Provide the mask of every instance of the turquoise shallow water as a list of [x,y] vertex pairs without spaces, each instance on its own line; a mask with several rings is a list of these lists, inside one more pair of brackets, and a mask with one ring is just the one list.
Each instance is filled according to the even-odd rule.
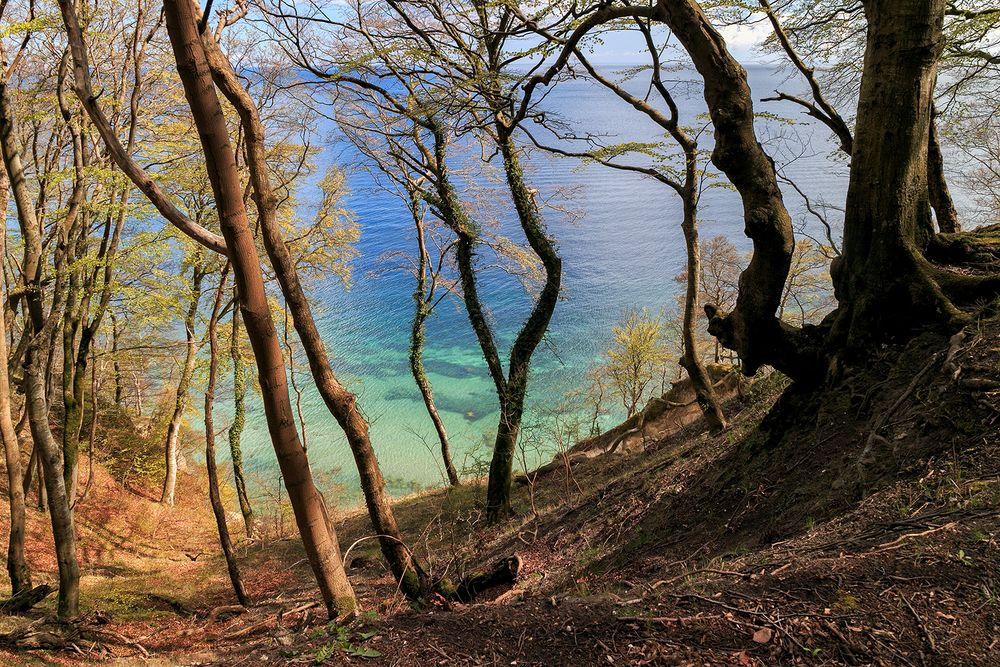
[[[546,343],[536,352],[529,392],[529,421],[561,401],[567,392],[583,385],[585,372],[607,346],[611,329],[626,307],[673,308],[679,285],[673,280],[683,267],[684,252],[678,198],[655,181],[597,166],[580,167],[575,161],[534,153],[529,160],[528,178],[544,199],[567,187],[575,189],[567,203],[581,213],[576,221],[551,213],[546,221],[564,259],[564,297],[557,308]],[[350,291],[333,280],[315,285],[310,293],[318,308],[318,323],[334,359],[334,368],[353,392],[371,423],[371,437],[393,493],[409,492],[412,484],[438,484],[442,478],[434,433],[407,365],[409,329],[413,310],[411,277],[401,273],[374,274],[385,251],[413,249],[412,223],[402,202],[375,187],[369,173],[355,168],[348,173],[352,193],[346,202],[361,223],[362,233]],[[496,401],[479,348],[458,301],[443,304],[428,325],[426,365],[459,467],[467,463],[497,422]],[[807,123],[794,106],[771,104],[758,107],[795,118],[800,124],[793,127],[763,118],[759,128],[777,162],[815,199],[840,204],[846,189],[847,165],[830,157],[835,148],[823,128]],[[548,107],[593,132],[609,135],[608,141],[657,141],[662,132],[603,89],[579,80],[560,85],[546,101]],[[313,388],[307,383],[304,406],[311,463],[320,475],[343,486],[340,504],[352,504],[361,497],[346,440]],[[483,299],[489,306],[506,349],[531,306],[523,290],[508,276],[491,273],[482,277]],[[711,188],[702,196],[701,233],[704,239],[723,233],[743,251],[750,247],[742,232],[742,209],[738,197],[727,189]],[[272,480],[278,475],[260,407],[251,403],[245,442],[246,464],[260,480]],[[767,68],[749,69],[755,97],[764,97],[783,84],[784,76]],[[790,210],[816,237],[821,235],[794,192],[785,194]],[[679,96],[693,125],[704,107],[698,90]],[[350,154],[330,127],[330,143],[323,160],[350,160]],[[793,131],[804,139],[804,146],[790,146],[781,138]],[[502,230],[519,239],[516,226],[506,218]],[[709,151],[711,138],[705,135],[700,144]],[[617,415],[609,415],[604,424],[610,426]]]

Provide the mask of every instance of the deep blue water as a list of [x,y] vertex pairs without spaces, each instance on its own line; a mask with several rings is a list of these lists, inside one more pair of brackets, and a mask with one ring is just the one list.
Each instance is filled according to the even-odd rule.
[[[536,352],[529,390],[529,422],[562,401],[567,392],[584,384],[584,374],[608,345],[611,329],[627,307],[674,308],[679,285],[674,279],[685,263],[679,201],[672,191],[660,183],[636,175],[534,152],[528,162],[527,177],[542,199],[553,197],[580,213],[574,220],[552,211],[545,214],[549,231],[557,242],[564,261],[564,298],[558,305],[547,340]],[[413,279],[403,272],[374,274],[384,253],[396,250],[413,251],[412,222],[403,202],[374,186],[371,175],[361,168],[349,170],[350,195],[346,202],[361,224],[361,240],[349,291],[333,278],[310,290],[336,372],[354,393],[371,423],[371,438],[393,492],[406,492],[408,483],[438,484],[442,478],[434,432],[407,366],[408,338],[413,309]],[[459,468],[470,463],[473,451],[486,457],[482,442],[496,426],[496,401],[481,353],[458,300],[444,303],[428,324],[426,363]],[[796,126],[762,117],[759,130],[776,161],[815,199],[840,205],[846,192],[847,168],[845,161],[831,157],[836,149],[824,128],[812,123],[791,104],[757,103],[757,109],[796,119]],[[663,132],[601,87],[580,80],[560,84],[546,100],[547,107],[587,131],[608,136],[606,141],[658,141]],[[353,463],[345,438],[310,385],[304,401],[310,457],[314,470],[346,487],[339,500],[342,505],[359,499]],[[482,292],[506,349],[527,314],[531,300],[511,277],[493,272],[482,276]],[[709,188],[701,199],[701,238],[723,234],[746,251],[740,200],[731,189]],[[248,467],[264,479],[276,478],[276,468],[260,407],[252,403],[244,445]],[[776,88],[797,89],[768,67],[749,69],[755,99],[768,95]],[[677,85],[677,96],[691,126],[701,125],[704,106],[698,89]],[[351,162],[352,155],[331,126],[324,161]],[[800,198],[789,190],[785,199],[795,219],[818,238],[822,232],[806,215]],[[501,230],[517,240],[523,239],[508,213],[501,212]],[[712,146],[708,133],[699,141],[707,154]],[[800,140],[792,143],[782,138],[795,134]],[[565,187],[574,190],[568,197],[559,194]]]

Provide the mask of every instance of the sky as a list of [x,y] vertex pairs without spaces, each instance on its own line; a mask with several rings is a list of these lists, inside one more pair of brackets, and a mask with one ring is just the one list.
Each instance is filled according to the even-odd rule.
[[[596,64],[636,64],[648,62],[645,43],[641,34],[634,31],[601,34],[603,44],[595,48],[590,60]],[[763,23],[757,23],[750,26],[724,26],[721,31],[731,52],[741,64],[751,64],[765,61],[765,56],[761,52],[759,47],[770,34],[770,26]]]

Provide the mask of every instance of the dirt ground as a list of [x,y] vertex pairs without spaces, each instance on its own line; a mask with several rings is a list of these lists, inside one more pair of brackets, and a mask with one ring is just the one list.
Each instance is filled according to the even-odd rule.
[[[107,663],[173,665],[345,664],[400,665],[1000,665],[1000,433],[1000,394],[985,380],[1000,377],[1000,323],[995,317],[968,328],[963,337],[921,336],[902,349],[891,349],[822,393],[788,390],[777,376],[757,383],[728,405],[733,428],[712,438],[695,425],[642,446],[557,467],[517,488],[515,519],[496,529],[483,525],[480,485],[429,492],[400,501],[397,516],[412,548],[435,576],[455,577],[513,553],[524,563],[517,583],[464,605],[441,602],[426,610],[409,609],[382,566],[373,540],[361,540],[350,554],[363,557],[350,572],[364,612],[348,624],[327,623],[299,545],[291,538],[241,544],[241,564],[255,607],[234,616],[219,611],[232,601],[206,503],[190,478],[192,506],[172,513],[146,498],[116,490],[110,478],[80,510],[86,630],[68,649],[0,650],[0,664]],[[44,630],[52,598],[26,617],[4,619],[2,645]],[[31,561],[42,580],[51,569],[44,526],[36,512],[32,517]],[[365,515],[353,511],[338,522],[344,548],[370,533]]]

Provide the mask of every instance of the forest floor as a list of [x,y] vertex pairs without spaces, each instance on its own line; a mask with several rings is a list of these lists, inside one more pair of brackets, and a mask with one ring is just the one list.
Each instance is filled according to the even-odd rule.
[[[2,665],[116,662],[120,664],[637,665],[1000,665],[1000,318],[993,316],[968,327],[962,336],[922,335],[904,347],[888,348],[865,366],[821,391],[787,390],[777,376],[756,383],[727,406],[733,426],[718,437],[702,433],[698,423],[667,437],[549,471],[517,489],[514,520],[493,529],[482,522],[482,487],[474,483],[402,499],[395,511],[410,545],[435,575],[456,578],[515,553],[523,562],[517,582],[466,605],[440,603],[430,609],[410,610],[383,568],[364,513],[351,512],[337,522],[364,613],[347,625],[327,624],[300,545],[290,538],[241,544],[241,568],[256,606],[234,617],[217,612],[233,602],[204,492],[191,475],[184,480],[183,506],[165,509],[150,499],[121,489],[104,473],[77,513],[83,562],[83,607],[91,624],[106,628],[103,642],[79,642],[69,650],[0,652]],[[42,514],[31,509],[30,559],[38,580],[55,578]],[[55,604],[51,597],[26,617],[1,619],[0,634],[42,623]]]

